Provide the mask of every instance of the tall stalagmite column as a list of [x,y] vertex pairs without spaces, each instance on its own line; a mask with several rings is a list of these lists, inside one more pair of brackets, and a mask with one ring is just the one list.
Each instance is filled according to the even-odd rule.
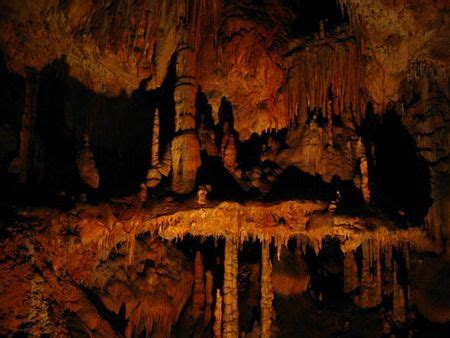
[[238,274],[238,249],[237,242],[234,238],[230,237],[225,240],[224,274],[224,284],[223,288],[224,296],[223,330],[223,337],[228,338],[234,338],[239,336],[239,330],[238,319],[239,315],[238,310],[238,286],[237,282]]
[[176,68],[177,80],[177,84],[174,94],[176,114],[176,130],[178,134],[172,141],[171,150],[173,179],[172,177],[172,190],[177,193],[184,194],[194,190],[197,170],[201,164],[200,151],[200,142],[197,134],[195,131],[195,118],[196,80],[195,36],[189,27],[187,15],[188,9],[184,8],[185,13],[180,18],[180,22],[178,32],[178,42]]
[[160,128],[159,111],[157,108],[154,113],[153,128],[152,136],[151,159],[151,166],[147,174],[147,186],[150,188],[156,187],[161,180],[161,174],[159,170],[159,140]]
[[39,78],[37,73],[32,70],[27,70],[25,81],[25,96],[24,109],[22,121],[22,128],[20,134],[20,144],[18,156],[12,161],[10,168],[11,172],[19,174],[19,183],[24,184],[27,182],[33,150],[33,143],[37,114],[37,104],[38,86]]
[[270,260],[270,244],[265,241],[262,243],[261,266],[261,336],[265,338],[271,336],[272,312],[273,300],[274,298],[272,282],[272,264]]

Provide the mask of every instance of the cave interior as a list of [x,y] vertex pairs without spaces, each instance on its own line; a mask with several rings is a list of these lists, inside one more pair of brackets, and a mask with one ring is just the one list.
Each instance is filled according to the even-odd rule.
[[450,333],[450,4],[443,0],[33,0],[0,0],[0,271],[0,337],[449,337]]

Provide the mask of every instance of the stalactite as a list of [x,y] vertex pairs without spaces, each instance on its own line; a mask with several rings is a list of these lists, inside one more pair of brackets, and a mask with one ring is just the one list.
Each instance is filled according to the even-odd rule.
[[358,306],[365,308],[375,307],[381,303],[382,299],[382,279],[380,245],[378,241],[369,239],[363,242],[362,245],[362,266],[360,295],[355,299]]
[[384,257],[383,286],[383,295],[387,296],[391,296],[393,292],[393,269],[392,246],[393,245],[389,244],[385,246],[384,251]]
[[402,323],[406,321],[407,310],[406,303],[405,291],[402,285],[398,281],[398,264],[396,260],[394,260],[393,265],[393,316],[395,321]]
[[272,332],[272,311],[274,295],[273,291],[272,280],[272,264],[270,258],[270,243],[266,241],[262,242],[261,261],[261,331],[262,337],[270,337]]
[[223,337],[222,336],[222,326],[223,320],[222,315],[223,317],[222,308],[223,304],[222,297],[220,291],[220,289],[217,289],[216,294],[216,299],[215,303],[214,316],[215,320],[213,328],[214,337],[219,338]]
[[344,293],[349,293],[359,288],[358,266],[356,261],[354,252],[352,251],[345,254],[344,259]]
[[205,305],[205,295],[204,274],[203,257],[200,251],[196,251],[194,265],[194,274],[193,297],[193,308],[192,313],[193,317],[197,319],[201,317],[203,313]]
[[24,110],[22,120],[22,127],[20,133],[20,143],[18,155],[12,162],[10,166],[10,171],[19,175],[18,179],[19,183],[24,184],[27,182],[30,168],[33,150],[37,113],[37,101],[39,77],[36,71],[28,69],[25,78],[25,95]]
[[238,248],[236,240],[232,237],[227,237],[225,243],[224,268],[224,302],[223,325],[223,336],[226,338],[233,338],[239,336],[239,330],[238,319],[239,315],[238,308],[238,287],[237,283],[238,273]]
[[[308,111],[321,109],[323,117],[328,117],[330,142],[332,144],[333,138],[332,115],[334,114],[342,117],[344,125],[348,126],[353,119],[350,114],[354,113],[354,120],[358,123],[363,112],[360,86],[361,80],[360,48],[357,43],[348,40],[344,43],[340,41],[327,40],[326,44],[317,39],[295,56],[298,67],[293,70],[288,83],[289,87],[286,111],[288,116],[287,121],[298,115],[300,124],[305,125]],[[329,97],[331,87],[332,98]]]
[[212,315],[212,305],[214,300],[213,297],[213,275],[212,271],[208,270],[205,274],[205,280],[206,278],[205,287],[205,306],[204,323],[206,327],[209,323],[210,323]]

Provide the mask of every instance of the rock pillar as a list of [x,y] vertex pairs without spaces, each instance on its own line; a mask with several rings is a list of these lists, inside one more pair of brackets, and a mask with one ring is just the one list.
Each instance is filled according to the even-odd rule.
[[239,326],[238,319],[239,315],[238,310],[238,286],[237,282],[238,272],[238,250],[237,241],[231,237],[226,239],[225,243],[224,272],[224,284],[223,288],[224,296],[223,330],[223,337],[228,338],[234,338],[239,336]]
[[271,336],[272,310],[274,296],[272,282],[272,264],[270,258],[270,244],[264,241],[262,244],[261,265],[261,336],[266,338]]

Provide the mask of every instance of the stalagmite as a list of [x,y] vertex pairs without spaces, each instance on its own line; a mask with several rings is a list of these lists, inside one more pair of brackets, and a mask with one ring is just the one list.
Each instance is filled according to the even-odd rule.
[[205,304],[205,295],[204,278],[204,274],[203,257],[201,251],[197,251],[195,255],[194,270],[194,274],[193,297],[193,307],[192,314],[194,318],[200,318],[203,313]]
[[224,165],[224,167],[230,171],[230,173],[235,173],[237,168],[237,149],[235,135],[229,122],[225,121],[223,125],[223,131],[221,143],[221,154]]
[[86,185],[90,186],[93,189],[98,189],[100,182],[100,177],[96,165],[93,153],[90,148],[89,136],[84,134],[84,144],[83,149],[79,152],[76,163],[78,168],[80,177]]
[[224,268],[224,284],[223,288],[224,296],[223,329],[223,336],[226,338],[234,338],[239,336],[239,330],[238,319],[239,315],[238,308],[238,287],[237,283],[238,273],[238,248],[236,239],[232,237],[227,237],[225,243]]
[[365,202],[369,204],[371,200],[371,195],[369,183],[369,165],[364,144],[361,137],[359,137],[356,146],[356,155],[360,160],[360,164],[361,180],[360,184],[361,184],[360,188]]
[[222,297],[220,291],[220,289],[217,289],[216,294],[216,299],[214,313],[215,322],[213,327],[214,337],[221,338],[222,336],[222,320],[223,322],[222,313],[222,308],[223,304]]
[[272,329],[271,325],[272,323],[272,312],[273,300],[274,296],[272,282],[272,264],[270,258],[270,243],[265,241],[262,243],[261,264],[261,337],[270,337]]
[[159,111],[157,108],[154,113],[153,131],[152,138],[151,160],[151,166],[155,168],[159,165],[159,142],[160,126]]
[[363,195],[364,201],[368,204],[369,204],[371,200],[371,196],[369,182],[368,168],[368,164],[367,157],[363,156],[360,161],[360,168],[362,177],[361,180],[361,190]]
[[36,120],[37,116],[37,104],[38,84],[39,78],[36,72],[28,69],[25,79],[25,95],[24,110],[22,120],[22,127],[20,133],[20,142],[19,151],[17,156],[10,165],[10,172],[19,174],[18,183],[25,184],[28,178],[30,166],[30,161],[32,160],[34,141]]
[[344,293],[349,293],[355,290],[359,287],[358,268],[354,253],[353,251],[352,251],[345,254],[344,259]]
[[205,274],[205,280],[206,278],[205,287],[205,296],[204,325],[208,325],[211,319],[212,315],[213,294],[212,295],[213,289],[213,276],[212,271],[208,270]]
[[152,137],[151,160],[151,166],[147,174],[147,186],[150,188],[156,187],[161,180],[161,174],[159,170],[159,166],[160,162],[159,157],[159,135],[160,131],[159,112],[157,108],[154,113],[153,130]]

